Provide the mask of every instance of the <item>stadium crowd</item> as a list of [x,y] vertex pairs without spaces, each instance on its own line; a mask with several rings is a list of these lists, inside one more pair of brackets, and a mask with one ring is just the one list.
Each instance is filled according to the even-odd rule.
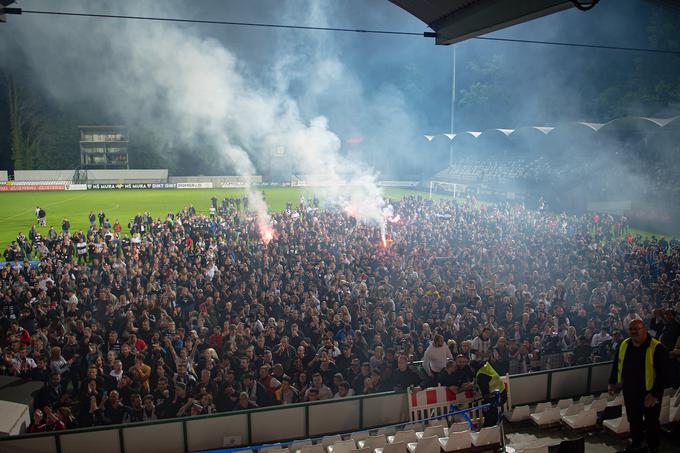
[[[609,216],[566,216],[504,204],[489,206],[408,197],[391,203],[400,220],[388,223],[385,242],[377,226],[359,222],[339,208],[318,209],[314,203],[272,215],[275,237],[264,244],[244,199],[212,200],[210,215],[199,214],[192,206],[159,220],[145,212],[130,221],[128,235],[117,221],[112,225],[103,213],[90,215],[89,231],[71,231],[67,221],[43,238],[36,230],[19,237],[4,253],[15,262],[0,269],[2,374],[46,382],[36,398],[31,432],[156,419],[350,396],[439,383],[460,391],[472,388],[474,376],[469,362],[488,360],[501,375],[608,359],[632,320],[641,318],[671,352],[676,368],[680,357],[680,244],[674,241],[634,238],[622,220]],[[27,261],[34,257],[40,263],[33,267]]]

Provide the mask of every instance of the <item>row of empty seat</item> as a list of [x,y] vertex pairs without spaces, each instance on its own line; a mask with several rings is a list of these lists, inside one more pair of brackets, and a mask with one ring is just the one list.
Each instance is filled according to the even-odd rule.
[[[487,447],[492,450],[501,444],[501,433],[500,426],[483,428],[478,431],[473,430],[468,422],[453,422],[450,426],[446,419],[442,418],[428,423],[414,422],[403,425],[398,429],[394,426],[384,427],[370,432],[366,431],[355,432],[342,435],[325,436],[314,443],[311,439],[293,442],[288,445],[266,446],[259,448],[259,453],[429,453],[479,451]],[[575,401],[569,398],[559,400],[555,404],[548,402],[538,404],[532,409],[528,406],[516,406],[504,416],[511,422],[519,422],[529,420],[541,427],[563,424],[573,429],[585,429],[596,426],[599,416],[605,411],[618,408],[623,416],[604,420],[603,426],[617,434],[626,434],[629,429],[623,406],[623,399],[621,394],[611,396],[604,393],[598,396],[586,395]],[[680,390],[674,394],[674,389],[667,389],[662,400],[661,424],[680,420]],[[517,451],[527,453],[543,453],[548,451],[548,446],[536,446]]]
[[327,436],[322,438],[314,445],[311,440],[290,443],[289,448],[277,447],[261,447],[259,453],[433,453],[462,451],[472,448],[479,449],[486,446],[492,448],[500,444],[500,426],[483,428],[477,432],[472,431],[467,421],[454,423],[449,427],[445,420],[437,420],[425,425],[421,423],[405,425],[400,431],[391,427],[392,434],[389,434],[390,429],[379,429],[375,434],[371,435],[366,431],[351,433],[347,439],[343,439],[341,435]]
[[[676,422],[680,422],[680,388],[677,392],[673,393],[673,389],[666,389],[661,402],[660,424],[663,425]],[[627,434],[630,430],[630,426],[626,414],[624,406],[620,417],[603,420],[603,426],[614,434],[621,435]]]
[[[573,429],[582,429],[596,426],[598,422],[598,415],[603,414],[604,418],[603,426],[618,434],[624,434],[628,432],[629,428],[623,405],[623,397],[621,393],[611,396],[605,393],[596,397],[589,395],[583,396],[577,402],[570,398],[560,400],[554,405],[550,402],[537,403],[532,413],[530,406],[516,406],[509,412],[505,414],[507,420],[511,422],[520,422],[528,420],[542,428],[563,424]],[[661,405],[660,423],[665,424],[680,421],[680,390],[674,396],[674,389],[670,388],[665,390]],[[621,414],[617,417],[609,418],[604,411],[618,406]]]

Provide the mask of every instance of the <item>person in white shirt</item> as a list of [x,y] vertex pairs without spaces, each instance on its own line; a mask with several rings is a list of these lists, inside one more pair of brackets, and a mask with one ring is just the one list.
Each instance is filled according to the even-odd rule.
[[471,359],[476,360],[487,360],[490,358],[491,348],[490,330],[488,327],[484,327],[480,335],[476,337],[472,340],[471,349]]
[[27,373],[33,369],[37,367],[37,365],[33,358],[28,357],[28,351],[24,346],[14,357],[11,362],[16,374],[18,375]]
[[606,341],[612,340],[612,338],[609,333],[606,327],[602,327],[599,333],[594,334],[591,340],[591,347],[595,348],[600,346],[600,345]]
[[422,365],[429,379],[428,380],[432,382],[436,381],[436,377],[440,371],[446,367],[447,361],[453,359],[452,353],[444,341],[444,337],[440,334],[436,334],[431,343],[425,351],[423,357]]
[[329,399],[333,398],[333,394],[329,387],[324,384],[320,373],[314,373],[312,377],[312,387],[306,391],[304,397],[304,401],[310,401],[309,395],[311,388],[315,388],[318,393],[318,399],[321,400]]
[[354,396],[354,390],[352,389],[347,381],[342,381],[338,386],[338,391],[334,394],[334,399],[344,398],[345,397]]
[[119,383],[123,375],[123,366],[121,360],[115,360],[113,368],[110,372],[110,376],[114,377]]

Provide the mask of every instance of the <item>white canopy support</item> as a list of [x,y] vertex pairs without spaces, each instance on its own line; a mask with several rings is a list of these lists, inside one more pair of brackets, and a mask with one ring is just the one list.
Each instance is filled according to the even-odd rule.
[[458,134],[448,133],[443,134],[450,140],[453,140],[456,136]]
[[604,123],[593,123],[583,122],[579,122],[576,124],[580,124],[590,128],[594,131],[595,131],[599,130],[603,125],[604,127]]
[[467,131],[465,132],[471,135],[475,138],[478,138],[481,134],[482,136],[482,132],[476,131]]
[[541,132],[546,135],[550,133],[551,131],[555,129],[555,127],[537,126],[533,126],[533,128]]
[[431,142],[434,138],[434,136],[432,135],[424,135],[424,136],[427,140]]
[[507,136],[511,135],[515,130],[514,129],[510,129],[496,128],[496,130],[502,133]]
[[649,121],[659,126],[659,127],[663,127],[670,123],[671,122],[679,118],[680,118],[680,116],[674,116],[676,117],[666,118],[661,118],[641,117],[641,118]]

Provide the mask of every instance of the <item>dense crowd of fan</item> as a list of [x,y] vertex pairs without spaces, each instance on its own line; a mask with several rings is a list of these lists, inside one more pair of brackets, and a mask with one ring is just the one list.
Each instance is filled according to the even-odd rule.
[[5,257],[15,262],[0,269],[2,353],[1,373],[46,382],[36,398],[33,431],[148,420],[350,396],[440,383],[458,391],[471,389],[474,377],[468,361],[489,360],[498,373],[518,373],[608,359],[631,319],[643,319],[677,359],[680,330],[680,243],[634,238],[623,220],[608,216],[567,216],[502,204],[490,206],[409,197],[392,203],[398,221],[388,223],[384,242],[379,227],[358,221],[339,208],[319,209],[316,202],[273,215],[275,234],[271,242],[262,242],[255,219],[248,213],[248,199],[213,199],[209,215],[198,214],[192,206],[159,220],[146,213],[131,219],[127,235],[118,221],[111,225],[103,211],[91,217],[88,231],[71,231],[69,221],[43,238],[35,229],[6,248]]

